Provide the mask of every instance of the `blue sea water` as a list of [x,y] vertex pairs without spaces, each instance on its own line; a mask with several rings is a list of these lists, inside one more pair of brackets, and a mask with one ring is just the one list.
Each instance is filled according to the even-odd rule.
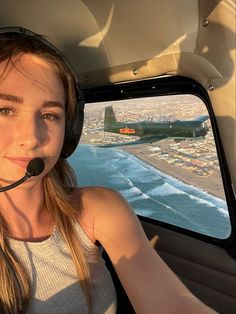
[[98,185],[112,188],[119,191],[128,201],[137,214],[155,219],[215,237],[223,239],[228,238],[231,232],[231,228],[227,206],[225,201],[193,186],[184,183],[158,170],[131,154],[121,150],[112,148],[101,148],[90,145],[84,145],[80,144],[73,155],[68,160],[75,171],[79,186],[89,186]]

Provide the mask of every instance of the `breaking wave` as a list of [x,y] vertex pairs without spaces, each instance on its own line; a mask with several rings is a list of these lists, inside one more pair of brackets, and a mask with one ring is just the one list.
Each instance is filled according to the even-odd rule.
[[109,148],[101,148],[88,145],[79,145],[78,149],[69,159],[70,164],[75,170],[79,186],[85,186],[98,185],[113,188],[119,191],[128,201],[134,209],[137,214],[155,219],[218,238],[226,238],[230,235],[231,229],[227,205],[225,201],[195,187],[182,182],[160,171],[131,154],[120,150]]

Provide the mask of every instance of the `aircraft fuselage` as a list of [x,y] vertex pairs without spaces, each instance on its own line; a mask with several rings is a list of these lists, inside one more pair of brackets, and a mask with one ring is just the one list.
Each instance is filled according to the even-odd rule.
[[207,126],[205,122],[197,121],[191,120],[193,121],[185,121],[178,120],[173,122],[150,122],[146,121],[134,123],[129,123],[117,122],[113,124],[109,127],[105,127],[104,130],[106,132],[118,133],[119,134],[131,136],[137,136],[143,138],[153,136],[161,137],[166,138],[164,137],[179,138],[191,138],[204,137],[207,132]]

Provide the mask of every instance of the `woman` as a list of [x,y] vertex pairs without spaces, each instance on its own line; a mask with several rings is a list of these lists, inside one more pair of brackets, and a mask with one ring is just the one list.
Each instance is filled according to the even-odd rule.
[[[28,163],[35,157],[41,158],[45,165],[43,172],[13,189],[0,193],[0,227],[1,265],[0,285],[1,313],[16,313],[20,312],[37,313],[116,313],[116,300],[114,288],[109,274],[105,267],[100,254],[100,244],[104,247],[110,258],[132,304],[137,313],[214,313],[193,296],[164,263],[150,245],[133,211],[122,197],[113,190],[98,187],[76,188],[74,175],[65,158],[72,153],[78,141],[81,129],[76,125],[79,114],[77,100],[78,92],[75,76],[61,54],[41,37],[27,31],[8,30],[0,35],[0,185],[5,186],[14,182],[23,176]],[[82,116],[78,122],[82,124]]]

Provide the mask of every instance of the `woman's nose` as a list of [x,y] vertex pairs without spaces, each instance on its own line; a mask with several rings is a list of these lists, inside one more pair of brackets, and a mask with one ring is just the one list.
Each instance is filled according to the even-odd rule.
[[40,143],[42,139],[42,131],[40,127],[40,124],[37,118],[32,117],[28,117],[28,118],[21,119],[17,122],[16,131],[16,138],[18,146],[24,148],[29,151],[34,149],[37,148]]

